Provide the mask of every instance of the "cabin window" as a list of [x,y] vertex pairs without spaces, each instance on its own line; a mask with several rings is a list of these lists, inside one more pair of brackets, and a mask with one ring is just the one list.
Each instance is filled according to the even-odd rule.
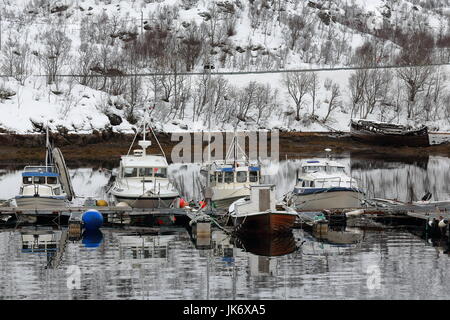
[[233,183],[234,181],[234,172],[225,172],[224,181],[226,183]]
[[302,187],[306,187],[306,181],[303,181],[302,183]]
[[33,177],[33,182],[36,184],[45,184],[45,177],[41,176],[43,177]]
[[249,174],[249,181],[252,182],[257,182],[258,180],[258,172],[256,171],[250,171]]
[[32,182],[32,177],[23,177],[23,184],[31,184]]
[[223,173],[221,172],[216,172],[217,178],[217,182],[219,183],[223,183]]
[[142,177],[152,177],[153,175],[153,168],[139,168],[139,176]]
[[238,183],[242,183],[247,182],[247,172],[245,171],[238,171],[236,174],[236,180]]
[[211,185],[215,186],[214,185],[216,184],[216,175],[212,174],[210,174],[210,181]]
[[138,170],[137,168],[133,168],[127,167],[125,168],[124,169],[124,177],[137,177]]
[[154,173],[155,177],[163,178],[167,178],[167,168],[154,168]]
[[57,184],[57,177],[47,177],[47,183],[50,184]]

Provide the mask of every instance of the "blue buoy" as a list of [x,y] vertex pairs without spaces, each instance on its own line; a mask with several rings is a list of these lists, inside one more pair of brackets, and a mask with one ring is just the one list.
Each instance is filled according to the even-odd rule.
[[103,237],[103,236],[102,232],[98,229],[90,230],[86,229],[83,233],[83,237],[82,242],[86,248],[95,248],[99,247],[102,241]]
[[85,229],[90,230],[96,230],[100,228],[102,226],[103,222],[103,218],[102,214],[98,211],[93,209],[87,210],[89,211],[84,212],[82,216],[82,220],[84,224]]

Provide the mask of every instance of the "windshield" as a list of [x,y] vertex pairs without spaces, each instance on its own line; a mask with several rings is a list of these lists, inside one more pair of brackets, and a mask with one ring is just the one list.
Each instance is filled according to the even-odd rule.
[[125,167],[123,171],[123,176],[126,177],[137,177],[138,169],[136,168]]
[[154,168],[154,173],[155,177],[163,178],[167,178],[167,168]]
[[314,171],[323,172],[325,171],[325,167],[323,166],[305,166],[304,168],[303,166],[303,170],[304,174],[306,172],[310,172]]

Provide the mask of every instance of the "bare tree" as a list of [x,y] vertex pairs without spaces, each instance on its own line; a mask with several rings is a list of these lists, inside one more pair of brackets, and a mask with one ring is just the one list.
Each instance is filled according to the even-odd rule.
[[294,101],[296,110],[296,116],[295,118],[298,122],[300,119],[300,109],[301,109],[304,96],[306,95],[310,86],[311,77],[308,73],[300,72],[291,72],[283,74],[283,82],[287,89],[290,96]]
[[292,51],[293,50],[294,50],[296,42],[297,42],[301,35],[305,27],[306,23],[303,17],[298,15],[291,15],[288,19],[287,24],[290,32],[289,33],[289,45]]
[[329,90],[330,92],[330,96],[327,100],[328,106],[328,110],[326,115],[323,120],[325,122],[327,121],[329,117],[333,110],[337,108],[342,106],[340,87],[338,84],[334,83],[329,79],[328,78],[325,82],[324,86],[328,92]]
[[44,44],[44,50],[41,56],[41,60],[47,73],[47,83],[50,84],[54,83],[58,86],[56,77],[61,68],[67,61],[69,57],[71,46],[71,39],[66,36],[64,31],[60,30],[60,26],[56,26],[51,29],[45,32],[42,36]]
[[310,115],[314,116],[315,112],[315,105],[316,101],[317,93],[320,89],[320,82],[318,78],[318,76],[316,72],[312,72],[310,75],[310,80],[309,93],[311,97],[312,101],[312,114]]
[[24,85],[25,81],[29,76],[31,72],[30,67],[30,48],[25,39],[25,43],[20,43],[18,38],[14,37],[10,34],[7,39],[2,48],[1,67],[2,72],[7,75],[13,77],[22,85]]

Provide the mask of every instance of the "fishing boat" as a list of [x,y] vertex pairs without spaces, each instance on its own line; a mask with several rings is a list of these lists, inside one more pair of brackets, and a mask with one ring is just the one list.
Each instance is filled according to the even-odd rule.
[[75,195],[71,182],[70,177],[61,152],[59,148],[52,148],[48,139],[48,129],[46,142],[47,148],[46,152],[45,165],[37,166],[26,166],[22,173],[22,183],[18,194],[15,198],[16,206],[23,208],[46,209],[55,208],[66,207]]
[[236,201],[229,206],[229,214],[233,223],[235,232],[248,235],[261,233],[266,234],[285,234],[291,232],[292,228],[297,217],[297,213],[284,205],[276,203],[275,194],[275,185],[264,184],[251,186],[249,197],[243,198]]
[[361,142],[380,145],[402,146],[417,147],[426,147],[430,145],[429,140],[428,128],[425,126],[418,128],[413,128],[408,126],[379,122],[364,120],[351,120],[351,137],[356,140]]
[[[226,155],[225,160],[208,163],[201,168],[201,171],[208,173],[209,177],[209,185],[212,191],[212,203],[217,208],[227,208],[235,201],[239,199],[250,195],[250,187],[259,184],[261,179],[261,168],[258,162],[249,160],[244,151],[239,147],[235,135]],[[242,154],[242,159],[238,159],[237,154]]]
[[122,202],[133,208],[168,208],[174,205],[179,196],[178,192],[169,180],[168,175],[168,161],[151,126],[149,127],[162,153],[163,154],[147,154],[147,148],[151,146],[151,141],[146,140],[146,132],[147,128],[146,119],[144,116],[143,127],[143,140],[138,141],[138,145],[142,148],[133,150],[133,154],[130,154],[132,148],[135,140],[140,131],[138,130],[127,154],[122,156],[117,176],[110,190],[110,194],[114,196],[118,203]]
[[308,159],[301,162],[300,167],[297,171],[296,184],[293,191],[287,195],[288,203],[293,205],[296,210],[318,210],[348,208],[360,208],[364,193],[359,189],[355,179],[346,174],[344,165],[327,157],[327,159]]

